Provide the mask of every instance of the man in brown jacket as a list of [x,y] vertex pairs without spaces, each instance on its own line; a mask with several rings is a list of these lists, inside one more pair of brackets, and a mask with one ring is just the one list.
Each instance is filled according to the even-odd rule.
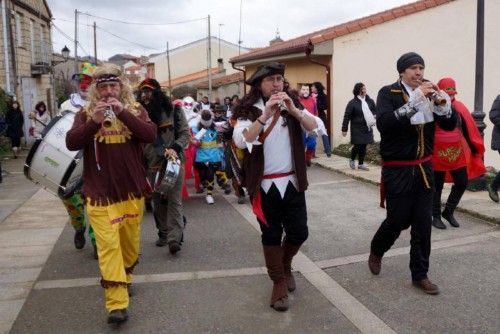
[[156,125],[150,120],[146,111],[135,101],[130,87],[122,76],[120,68],[115,65],[106,64],[97,68],[93,75],[93,82],[89,91],[88,104],[77,113],[72,129],[67,132],[66,143],[69,150],[83,150],[84,165],[82,194],[84,198],[89,221],[94,230],[97,244],[99,267],[102,275],[101,284],[105,290],[106,308],[108,312],[108,323],[118,324],[128,319],[129,292],[128,287],[132,280],[132,272],[138,261],[140,241],[140,225],[143,217],[144,195],[148,189],[143,161],[143,143],[153,142],[156,136]]
[[[237,121],[233,135],[234,142],[240,148],[247,149],[244,167],[245,183],[252,201],[252,206],[261,227],[264,255],[269,275],[274,282],[270,305],[277,311],[285,311],[289,308],[287,290],[291,292],[295,290],[295,282],[291,272],[292,259],[308,236],[306,203],[304,193],[307,187],[307,181],[303,135],[303,131],[313,131],[317,126],[314,116],[301,107],[297,96],[291,95],[283,90],[285,68],[283,64],[274,62],[261,65],[253,75],[246,81],[252,88],[235,110]],[[283,229],[286,235],[283,239]]]

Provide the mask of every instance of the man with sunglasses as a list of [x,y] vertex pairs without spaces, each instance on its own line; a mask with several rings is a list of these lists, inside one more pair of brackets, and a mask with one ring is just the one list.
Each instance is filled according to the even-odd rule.
[[[245,177],[244,182],[251,198],[253,210],[261,227],[264,256],[269,275],[274,284],[270,304],[276,311],[285,311],[289,308],[288,293],[295,290],[295,282],[291,272],[292,259],[308,236],[307,217],[305,194],[308,185],[306,171],[303,135],[303,131],[312,131],[318,127],[314,116],[302,108],[296,95],[290,95],[284,88],[284,63],[270,62],[259,66],[256,71],[246,82],[251,87],[250,91],[236,108],[234,116],[237,120],[233,135],[236,146],[247,151],[243,168]],[[286,235],[283,240],[283,229]]]

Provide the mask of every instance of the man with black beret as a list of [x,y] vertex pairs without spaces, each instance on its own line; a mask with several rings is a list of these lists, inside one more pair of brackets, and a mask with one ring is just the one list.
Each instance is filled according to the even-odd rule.
[[[251,88],[250,92],[244,96],[239,105],[235,109],[236,124],[234,130],[233,139],[237,147],[246,150],[243,169],[245,177],[244,181],[251,199],[253,210],[261,227],[264,256],[269,275],[274,284],[270,304],[276,311],[285,311],[289,308],[287,291],[292,292],[296,287],[291,271],[292,259],[308,236],[307,215],[305,196],[307,185],[303,131],[311,131],[317,128],[315,117],[301,106],[296,96],[284,91],[284,75],[285,67],[282,63],[270,62],[259,66],[256,71],[246,82]],[[283,229],[286,235],[283,239]]]
[[423,58],[414,51],[402,55],[397,62],[399,78],[396,82],[380,89],[377,99],[377,127],[381,134],[380,151],[382,158],[381,207],[384,207],[384,198],[387,204],[387,215],[373,238],[368,263],[370,271],[375,275],[380,274],[382,257],[391,247],[399,236],[401,232],[411,226],[410,267],[413,284],[426,293],[435,295],[439,293],[439,288],[428,279],[429,259],[431,249],[432,203],[434,184],[431,159],[434,139],[435,122],[445,131],[452,131],[456,125],[456,113],[452,110],[449,97],[434,84],[423,78],[425,66]]

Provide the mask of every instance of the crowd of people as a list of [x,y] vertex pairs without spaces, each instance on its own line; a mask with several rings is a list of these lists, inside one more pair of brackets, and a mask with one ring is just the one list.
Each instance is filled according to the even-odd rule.
[[[74,243],[77,249],[84,248],[87,226],[101,274],[109,323],[118,324],[128,320],[129,297],[133,295],[132,274],[139,261],[141,225],[145,210],[151,210],[158,230],[157,247],[167,246],[171,255],[181,252],[187,220],[181,203],[189,196],[188,180],[194,179],[194,193],[203,194],[208,205],[215,205],[214,190],[218,185],[225,194],[234,192],[240,204],[246,203],[247,195],[262,232],[261,241],[265,263],[273,286],[269,304],[275,311],[286,311],[290,306],[288,295],[297,288],[291,268],[292,260],[308,237],[307,210],[305,195],[308,186],[307,169],[315,155],[317,139],[321,138],[326,156],[331,156],[331,144],[326,129],[328,100],[322,83],[303,84],[298,91],[291,88],[285,78],[285,65],[275,62],[261,64],[245,83],[251,88],[241,99],[237,96],[223,98],[223,103],[210,103],[206,96],[199,103],[189,96],[171,102],[155,79],[144,79],[134,93],[118,66],[107,64],[96,67],[86,64],[73,78],[79,88],[61,107],[61,111],[75,113],[74,123],[66,135],[67,149],[83,151],[83,174],[80,186],[63,201],[75,230]],[[411,227],[410,270],[413,284],[425,293],[438,294],[440,288],[428,278],[432,226],[446,229],[441,217],[455,227],[461,226],[453,215],[469,180],[485,173],[483,158],[485,150],[482,139],[467,108],[455,98],[457,88],[453,78],[444,78],[435,84],[424,79],[425,62],[420,55],[410,51],[397,59],[398,80],[380,89],[376,101],[370,98],[364,83],[356,83],[353,89],[354,97],[347,105],[342,126],[342,135],[346,136],[350,125],[352,149],[349,167],[363,171],[368,169],[364,162],[366,146],[374,141],[373,129],[375,125],[381,134],[380,153],[382,157],[381,206],[386,208],[387,215],[372,239],[368,261],[369,270],[376,276],[381,272],[383,255],[390,249],[403,230]],[[16,102],[9,113],[10,135],[15,157],[22,137],[23,116]],[[31,116],[34,137],[41,138],[44,126],[51,120],[45,105],[39,102]],[[490,117],[495,125],[493,149],[500,151],[500,95],[495,101]],[[441,194],[444,182],[454,182],[444,208],[441,212]],[[499,174],[487,188],[491,199],[498,202]]]

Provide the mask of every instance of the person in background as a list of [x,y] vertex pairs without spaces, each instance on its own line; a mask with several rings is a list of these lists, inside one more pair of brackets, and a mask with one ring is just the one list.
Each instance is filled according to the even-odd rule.
[[351,124],[351,143],[353,147],[351,151],[351,157],[349,163],[350,169],[355,169],[355,158],[358,157],[358,169],[366,171],[370,169],[364,164],[364,160],[366,153],[367,144],[373,143],[374,139],[372,127],[375,126],[375,119],[374,115],[376,111],[375,103],[367,94],[366,86],[362,83],[356,83],[353,89],[354,98],[350,101],[346,107],[342,127],[342,134],[345,138],[347,134],[349,123]]
[[31,122],[30,135],[36,139],[41,139],[43,131],[50,121],[51,118],[44,102],[41,101],[36,104],[35,109],[30,115]]
[[[489,114],[489,117],[494,126],[492,133],[492,137],[491,146],[492,150],[497,150],[500,154],[500,95],[498,95],[494,101]],[[490,197],[493,201],[498,203],[500,201],[499,197],[498,190],[500,186],[500,170],[496,175],[492,182],[487,186],[488,192]]]
[[21,144],[21,139],[24,135],[23,132],[24,118],[23,113],[17,101],[13,101],[10,107],[8,108],[5,119],[7,126],[7,135],[11,141],[11,146],[13,154],[13,158],[17,159]]
[[[95,70],[95,65],[87,62],[81,63],[80,72],[72,76],[72,81],[77,87],[77,91],[71,94],[69,99],[63,102],[60,107],[60,114],[66,111],[77,113],[83,108],[84,108],[87,102],[87,96],[88,90],[92,82],[92,75]],[[84,199],[81,194],[81,186],[76,189],[75,190],[74,194],[63,199],[63,204],[65,207],[69,216],[69,220],[75,232],[73,240],[76,249],[82,249],[86,244],[85,235],[86,227],[88,223],[84,211]],[[93,248],[93,252],[94,260],[98,258],[95,236],[91,225],[89,225],[88,232]]]
[[[320,118],[324,125],[328,125],[327,120],[328,102],[328,98],[324,91],[326,90],[323,85],[319,82],[314,82],[311,87],[312,94],[315,99],[318,112],[318,117]],[[328,156],[326,157],[331,157],[331,148],[330,139],[327,133],[325,133],[321,136],[323,141],[324,153]]]
[[[315,99],[310,95],[310,86],[307,84],[303,84],[299,93],[299,101],[305,109],[313,115],[316,116],[318,115],[317,110]],[[305,142],[306,150],[305,154],[306,160],[306,165],[311,167],[311,161],[314,156],[315,158],[315,151],[317,142],[316,141],[316,137],[310,133],[305,134]]]
[[[485,150],[483,140],[467,107],[454,97],[457,93],[455,81],[451,78],[442,78],[437,84],[439,88],[447,93],[451,99],[451,105],[457,113],[457,125],[453,131],[445,131],[436,123],[432,161],[434,173],[435,191],[433,199],[433,226],[440,229],[445,229],[446,225],[441,221],[441,216],[449,222],[451,226],[456,227],[460,226],[453,214],[461,199],[465,191],[469,179],[473,179],[479,177],[485,173],[486,169],[483,162]],[[452,182],[453,186],[446,202],[444,211],[441,214],[441,196],[444,182]]]

